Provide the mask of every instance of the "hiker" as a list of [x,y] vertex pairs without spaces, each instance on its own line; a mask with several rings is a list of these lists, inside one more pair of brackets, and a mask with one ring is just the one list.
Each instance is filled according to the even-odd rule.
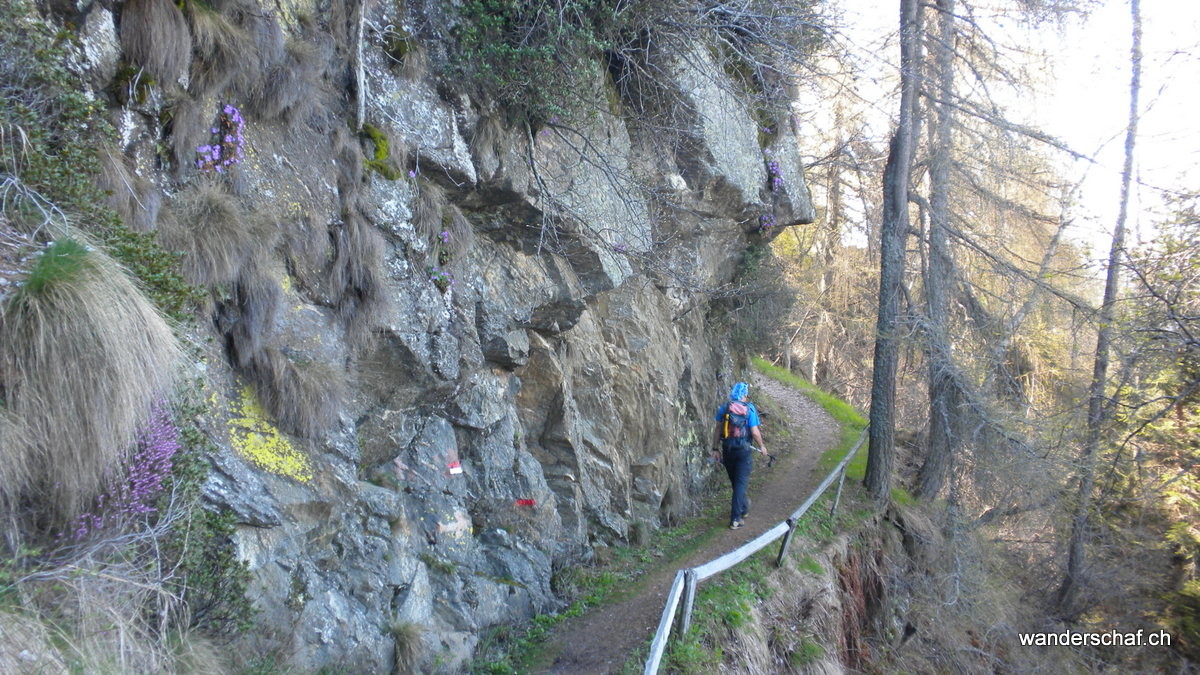
[[732,388],[727,402],[719,407],[715,418],[717,422],[712,453],[714,461],[720,461],[725,465],[732,487],[730,529],[740,529],[751,505],[747,496],[747,488],[752,465],[751,451],[754,449],[750,442],[751,437],[757,442],[757,451],[766,456],[765,443],[761,435],[759,417],[755,406],[748,401],[748,386],[743,382],[738,382]]

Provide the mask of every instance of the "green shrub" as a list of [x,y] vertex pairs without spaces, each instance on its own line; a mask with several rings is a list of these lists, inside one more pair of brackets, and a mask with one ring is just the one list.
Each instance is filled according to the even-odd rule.
[[0,170],[13,176],[19,188],[4,202],[5,215],[15,226],[28,231],[40,230],[51,236],[61,235],[66,220],[85,224],[88,234],[142,284],[147,295],[167,316],[183,322],[190,319],[191,309],[201,296],[199,290],[186,283],[178,273],[179,257],[159,247],[152,234],[135,233],[107,205],[106,195],[95,183],[102,171],[98,148],[119,142],[115,131],[105,118],[102,103],[83,94],[86,86],[64,65],[71,60],[70,43],[36,18],[28,2],[0,2],[0,23],[21,28],[0,33],[0,80],[7,86],[0,88],[0,127],[6,130],[5,138],[21,137],[22,142],[0,142]]
[[195,405],[184,412],[185,421],[180,426],[182,449],[175,462],[172,473],[176,488],[174,494],[164,496],[159,508],[162,513],[172,499],[188,511],[188,516],[179,520],[173,527],[172,535],[163,542],[164,569],[176,569],[169,586],[186,602],[190,612],[187,621],[188,628],[218,639],[233,636],[249,629],[257,612],[246,595],[251,575],[246,564],[237,558],[231,538],[235,530],[235,515],[230,511],[210,511],[201,506],[199,492],[209,470],[207,453],[216,450],[202,430],[186,418],[197,414],[203,409]]
[[570,118],[593,106],[596,100],[589,92],[599,80],[602,53],[612,45],[613,38],[633,3],[620,3],[607,0],[531,0],[466,0],[457,9],[459,22],[453,35],[459,45],[449,66],[453,74],[475,84],[481,92],[487,92],[507,108],[536,123],[544,123],[557,117]]

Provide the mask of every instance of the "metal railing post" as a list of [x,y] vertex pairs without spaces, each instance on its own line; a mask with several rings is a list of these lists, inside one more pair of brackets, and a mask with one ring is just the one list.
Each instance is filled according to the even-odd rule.
[[684,638],[689,630],[691,622],[691,618],[698,582],[697,575],[694,569],[689,569],[685,571],[684,584],[684,593],[682,621],[680,630],[678,634],[680,638]]
[[832,506],[831,507],[830,516],[831,520],[834,518],[839,501],[847,471],[848,466],[844,466],[841,473]]
[[780,567],[782,564],[787,552],[794,533],[796,528],[796,523],[794,519],[790,518],[786,521],[789,529],[787,533],[784,537],[776,562],[776,567]]
[[650,654],[645,666],[644,675],[655,675],[658,671],[662,657],[663,657],[679,601],[685,574],[684,570],[678,570],[670,591],[654,638],[651,644]]

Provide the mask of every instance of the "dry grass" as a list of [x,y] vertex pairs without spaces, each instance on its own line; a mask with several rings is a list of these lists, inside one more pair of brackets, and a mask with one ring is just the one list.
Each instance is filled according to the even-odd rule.
[[449,203],[446,193],[439,185],[422,180],[414,210],[413,223],[416,236],[425,243],[425,249],[430,263],[444,268],[450,265],[452,261],[460,260],[473,244],[474,234],[472,226],[458,207]]
[[[18,550],[20,543],[20,526],[15,507],[21,496],[21,486],[33,485],[36,476],[33,465],[33,457],[31,452],[14,451],[16,452],[2,452],[4,461],[0,461],[0,519],[0,526],[4,533],[7,550],[12,551]],[[29,447],[30,437],[21,420],[6,409],[0,406],[0,449],[7,448],[21,449]]]
[[235,80],[234,87],[244,99],[257,87],[261,84],[261,79],[269,70],[283,62],[286,56],[284,34],[275,13],[267,7],[260,6],[256,0],[220,0],[209,4],[243,31],[252,48],[251,52],[242,56],[253,61],[248,68],[239,68]]
[[8,412],[20,425],[5,432],[18,440],[0,447],[7,475],[20,481],[0,483],[0,510],[9,513],[25,501],[45,506],[46,513],[37,514],[40,526],[62,526],[87,508],[132,444],[139,425],[170,384],[180,351],[173,332],[118,264],[78,239],[61,239],[46,249],[21,286],[0,308],[0,386]]
[[480,163],[482,159],[490,156],[494,157],[497,153],[496,147],[503,133],[503,124],[499,115],[490,115],[480,119],[476,124],[471,134],[468,145],[472,157],[476,163]]
[[443,219],[444,237],[440,232],[435,242],[435,250],[439,251],[439,265],[443,266],[462,260],[474,243],[474,232],[470,223],[462,212],[457,206],[451,205],[447,209]]
[[324,303],[330,302],[327,285],[328,275],[327,271],[333,257],[333,250],[327,227],[310,211],[305,211],[298,222],[284,228],[284,243],[282,247],[286,252],[289,270],[310,297]]
[[308,119],[322,99],[322,78],[327,57],[316,43],[293,39],[287,44],[283,60],[268,69],[258,86],[253,89],[248,101],[249,108],[258,118],[270,120],[281,120],[293,125]]
[[206,113],[200,102],[189,98],[183,98],[177,102],[170,111],[171,117],[170,126],[171,148],[177,174],[181,174],[185,168],[195,168],[196,148],[210,137],[209,131],[210,127],[206,118]]
[[436,242],[440,234],[444,229],[444,216],[449,203],[444,190],[439,186],[427,180],[422,179],[419,184],[419,190],[414,210],[413,223],[417,237],[426,243],[431,254],[436,250]]
[[888,573],[888,584],[903,601],[906,610],[903,618],[912,628],[912,638],[890,646],[886,669],[913,672],[993,672],[1052,673],[1084,671],[1076,653],[1068,649],[1019,647],[1018,631],[1048,630],[1038,608],[1023,595],[1025,591],[1009,573],[996,548],[976,534],[961,532],[949,538],[944,514],[924,512],[916,508],[903,508],[896,511],[893,521],[902,532],[904,554],[901,565]]
[[258,352],[251,360],[246,370],[264,410],[273,418],[281,429],[301,438],[312,439],[321,437],[336,419],[345,396],[345,386],[342,370],[318,362],[294,360],[276,347],[270,346]]
[[9,598],[19,603],[19,610],[0,610],[0,672],[68,672],[100,673],[190,673],[219,675],[230,672],[225,659],[212,643],[192,633],[178,633],[173,626],[187,621],[188,614],[183,602],[163,584],[172,572],[164,567],[158,544],[180,511],[168,509],[154,527],[129,530],[119,535],[58,550],[54,557],[8,586]]
[[11,611],[0,611],[0,672],[7,673],[52,673],[67,672],[67,665],[65,659],[53,645],[51,639],[51,631],[41,621],[19,612]]
[[191,27],[195,55],[189,77],[189,92],[198,97],[222,90],[232,82],[235,76],[244,81],[257,82],[261,76],[261,72],[254,72],[259,61],[251,55],[256,53],[255,46],[246,31],[222,14],[199,2],[191,1],[185,5],[187,23]]
[[395,640],[394,662],[395,666],[394,673],[416,673],[424,652],[422,641],[426,630],[424,626],[413,622],[396,622],[391,625],[390,630]]
[[202,181],[180,193],[176,200],[173,218],[164,218],[160,224],[160,239],[164,247],[186,253],[181,266],[184,276],[191,283],[208,287],[233,283],[248,260],[273,248],[278,238],[278,226],[272,214],[247,214],[236,199],[217,181]]
[[259,258],[244,268],[236,283],[232,303],[227,304],[222,314],[222,328],[229,338],[231,354],[236,365],[242,368],[250,368],[271,339],[276,319],[284,300],[283,291],[278,281],[269,271],[269,267],[263,259]]
[[346,126],[342,125],[335,130],[332,145],[331,154],[335,159],[338,168],[337,181],[338,190],[345,200],[346,196],[354,195],[362,184],[364,167],[361,141]]
[[226,675],[235,672],[229,664],[229,660],[224,649],[213,641],[196,633],[187,633],[173,637],[171,654],[175,667],[175,671],[181,675]]
[[430,60],[428,50],[425,46],[414,42],[409,47],[402,60],[401,75],[405,78],[411,81],[415,81],[419,80],[427,75],[429,71],[429,64]]
[[351,206],[344,214],[343,223],[336,236],[336,254],[330,278],[330,289],[340,315],[347,328],[348,337],[353,343],[362,344],[369,340],[371,330],[388,305],[386,294],[386,280],[383,270],[383,258],[385,243],[380,233],[368,223],[357,207]]
[[110,148],[104,148],[99,154],[101,171],[96,180],[97,185],[109,195],[107,205],[115,211],[125,223],[137,232],[148,232],[155,229],[161,204],[161,193],[151,182],[137,175],[129,165],[127,158]]
[[170,0],[129,0],[124,5],[120,22],[120,41],[127,60],[145,69],[147,73],[157,81],[165,85],[177,82],[187,72],[192,56],[192,38],[188,30],[188,23],[180,9]]

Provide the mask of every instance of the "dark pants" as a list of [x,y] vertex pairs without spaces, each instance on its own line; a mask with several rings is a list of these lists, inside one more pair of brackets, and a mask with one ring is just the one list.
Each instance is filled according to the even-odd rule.
[[747,493],[748,482],[752,466],[752,450],[748,446],[723,448],[723,462],[732,485],[731,514],[730,520],[731,524],[742,519],[748,510],[749,504]]

